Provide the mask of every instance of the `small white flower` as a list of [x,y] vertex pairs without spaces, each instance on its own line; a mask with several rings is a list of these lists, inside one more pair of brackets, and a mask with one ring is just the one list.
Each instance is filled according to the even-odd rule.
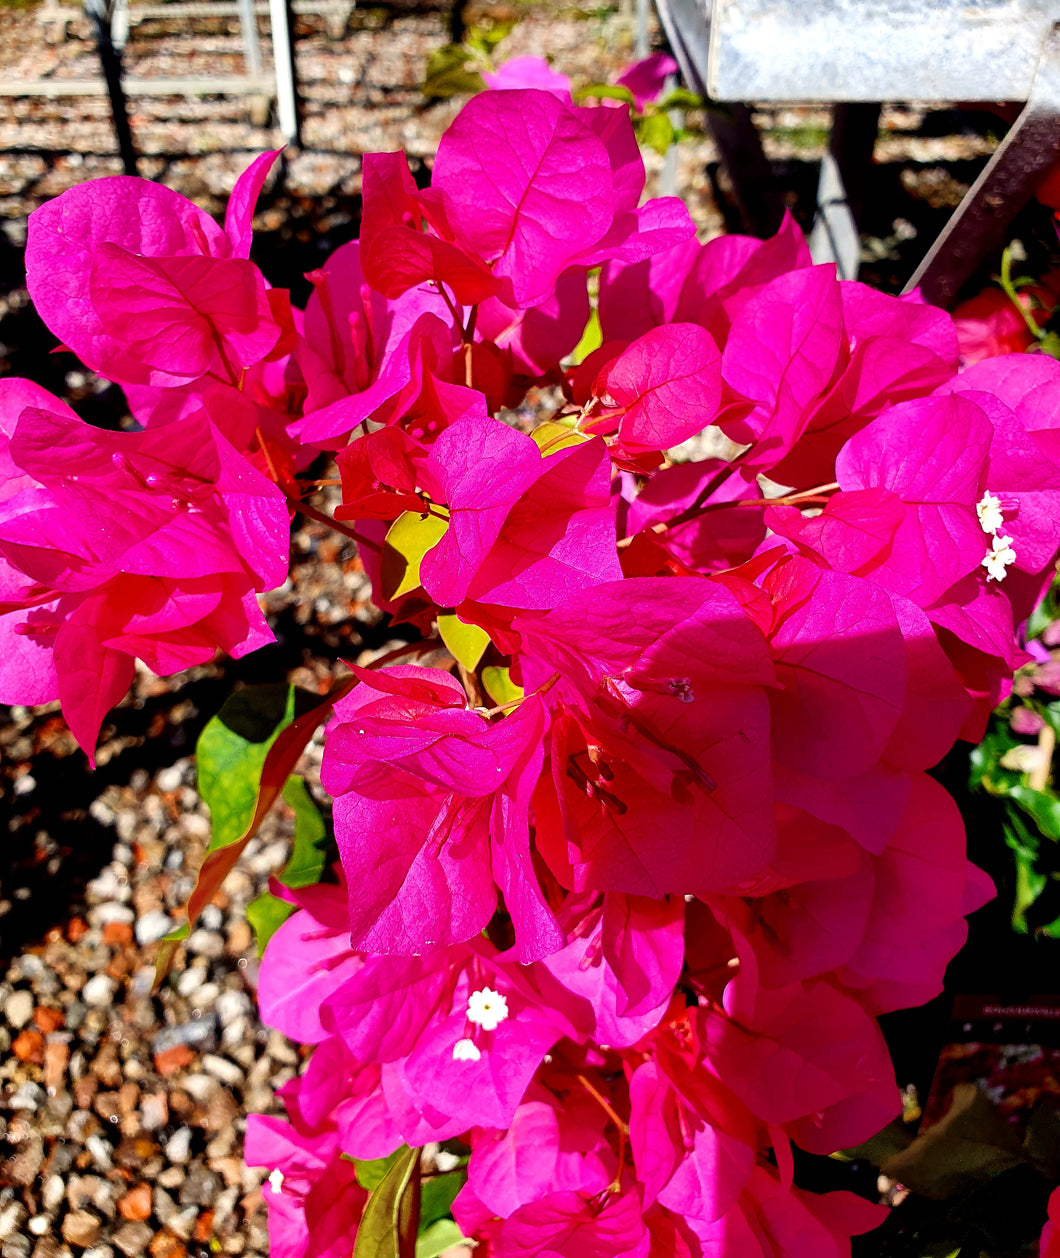
[[277,1194],[281,1192],[284,1180],[284,1176],[280,1168],[275,1168],[268,1177],[268,1182],[273,1192]]
[[988,578],[997,581],[1003,580],[1006,574],[1006,568],[1016,560],[1016,554],[1011,544],[1012,538],[1005,536],[993,535],[991,549],[981,561],[982,566],[987,570]]
[[456,1061],[478,1061],[481,1056],[480,1051],[471,1039],[465,1038],[457,1041],[454,1046],[452,1052],[452,1058]]
[[1003,525],[1003,517],[999,498],[987,491],[976,506],[978,517],[983,531],[989,534],[995,534]]
[[492,1031],[509,1016],[506,997],[491,989],[486,987],[471,994],[468,1001],[467,1018],[487,1031]]

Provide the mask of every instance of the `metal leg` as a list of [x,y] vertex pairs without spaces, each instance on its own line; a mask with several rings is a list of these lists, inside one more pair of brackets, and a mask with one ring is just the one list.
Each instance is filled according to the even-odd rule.
[[[715,108],[707,110],[707,125],[732,184],[734,195],[745,230],[756,236],[766,237],[775,233],[782,221],[784,206],[748,108],[743,104],[727,105],[724,113]],[[708,15],[696,0],[656,0],[656,7],[672,50],[689,88],[705,98],[709,31]]]
[[950,306],[977,265],[990,252],[1004,243],[1011,220],[1031,197],[1044,174],[1060,159],[1060,25],[1054,27],[1045,43],[1027,105],[910,280],[905,291],[919,287],[926,300],[942,307]]
[[300,144],[300,131],[295,88],[294,64],[288,16],[288,0],[269,0],[276,80],[278,121],[285,142],[296,145]]
[[822,160],[817,197],[817,215],[809,239],[811,254],[815,262],[835,261],[840,279],[856,280],[860,258],[860,226],[869,171],[878,130],[880,110],[879,103],[838,105],[834,108],[828,154]]
[[239,20],[244,52],[244,62],[246,73],[254,79],[260,79],[262,75],[262,60],[258,35],[257,20],[253,0],[239,0]]
[[134,177],[137,173],[137,160],[128,118],[126,99],[122,84],[122,57],[112,38],[112,10],[106,0],[85,0],[85,7],[96,28],[98,53],[111,104],[113,121],[124,172]]

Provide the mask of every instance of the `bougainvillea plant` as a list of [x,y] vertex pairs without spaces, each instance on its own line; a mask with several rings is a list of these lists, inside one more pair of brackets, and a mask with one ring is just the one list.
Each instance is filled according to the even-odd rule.
[[[307,712],[290,703],[261,754],[251,813],[206,860],[190,915],[280,789],[314,727],[329,713],[321,781],[333,798],[339,865],[272,888],[295,908],[267,943],[258,993],[264,1020],[314,1049],[303,1074],[281,1089],[289,1118],[250,1118],[246,1158],[270,1171],[265,1190],[275,1258],[437,1253],[462,1235],[496,1256],[839,1256],[886,1211],[845,1191],[818,1195],[794,1185],[792,1146],[823,1154],[866,1140],[900,1111],[900,1097],[876,1015],[928,1000],[992,886],[968,861],[958,809],[928,772],[959,737],[976,741],[1025,656],[1015,633],[1050,576],[1060,537],[1060,362],[1017,355],[960,374],[953,320],[914,298],[889,298],[813,264],[791,220],[769,242],[730,236],[701,245],[679,200],[641,201],[644,171],[626,107],[606,101],[587,108],[533,89],[483,92],[466,106],[440,142],[429,189],[418,189],[397,153],[364,158],[362,236],[328,258],[303,313],[248,260],[252,208],[273,156],[262,156],[239,181],[223,227],[166,188],[122,177],[76,187],[34,213],[26,255],[31,295],[54,334],[89,366],[123,385],[142,432],[101,433],[26,381],[0,391],[1,700],[60,703],[90,757],[105,712],[124,694],[137,658],[162,674],[269,639],[255,596],[285,579],[290,513],[309,510],[328,455],[342,480],[333,526],[358,540],[378,606],[420,630],[421,641],[348,674]],[[588,321],[594,272],[601,345],[579,363],[569,358]],[[421,1175],[423,1145],[464,1154]],[[551,413],[522,405],[539,385],[553,385]]]

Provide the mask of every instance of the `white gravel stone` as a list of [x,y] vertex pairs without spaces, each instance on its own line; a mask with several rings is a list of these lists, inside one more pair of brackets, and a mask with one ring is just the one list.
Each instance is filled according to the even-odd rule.
[[224,939],[219,933],[200,928],[193,931],[187,941],[187,948],[189,952],[213,959],[220,959],[224,953]]
[[0,1210],[0,1241],[4,1241],[15,1235],[24,1224],[27,1212],[21,1202],[15,1201]]
[[181,787],[183,780],[183,769],[178,764],[162,770],[156,774],[155,785],[160,792],[169,793],[177,791]]
[[65,1184],[60,1174],[51,1174],[44,1181],[41,1193],[41,1203],[48,1212],[54,1212],[61,1203],[65,1195]]
[[237,1086],[243,1082],[244,1075],[242,1070],[239,1066],[225,1058],[214,1054],[208,1054],[203,1057],[202,1063],[205,1071],[223,1084],[230,1086]]
[[3,1008],[3,1014],[8,1025],[15,1029],[20,1029],[26,1025],[32,1017],[34,1008],[34,1000],[33,995],[29,990],[21,989],[12,993],[5,1002]]
[[51,1221],[47,1215],[37,1215],[30,1219],[27,1224],[27,1229],[33,1236],[43,1236],[48,1232],[51,1225]]
[[218,931],[222,927],[224,920],[224,916],[222,910],[214,904],[208,904],[203,909],[199,919],[201,924],[204,929],[212,931]]
[[217,1090],[218,1082],[214,1077],[201,1073],[196,1073],[185,1076],[183,1083],[184,1090],[201,1104],[206,1104]]
[[90,903],[99,904],[110,901],[126,901],[131,898],[131,891],[127,883],[120,878],[116,870],[111,866],[106,866],[98,876],[87,883],[85,890],[86,898]]
[[189,1157],[192,1133],[189,1127],[183,1125],[172,1135],[166,1144],[165,1151],[167,1158],[172,1162],[178,1164],[186,1163]]
[[38,1084],[27,1081],[8,1099],[7,1105],[10,1109],[34,1112],[46,1098],[45,1092]]
[[208,976],[208,970],[203,966],[196,964],[182,972],[177,979],[176,987],[179,995],[186,998],[191,996],[206,983]]
[[209,982],[203,984],[195,993],[192,1003],[194,1009],[204,1012],[213,1008],[216,1000],[221,993],[221,989],[217,983]]
[[135,927],[136,940],[141,947],[158,941],[171,931],[173,924],[168,914],[160,910],[154,910],[137,919]]
[[91,926],[100,927],[113,923],[132,924],[135,919],[135,912],[129,905],[114,901],[108,901],[90,908],[88,914],[88,921]]
[[86,1139],[85,1146],[92,1158],[97,1170],[102,1171],[109,1170],[112,1165],[112,1150],[108,1141],[98,1134],[93,1134]]
[[210,835],[210,821],[204,816],[194,813],[183,816],[180,821],[181,828],[190,836],[205,839]]
[[240,991],[225,991],[219,995],[215,1003],[215,1011],[222,1028],[236,1019],[248,1015],[252,1012],[252,1003],[247,993]]
[[97,974],[86,982],[80,993],[82,1001],[91,1007],[102,1008],[110,1005],[113,1001],[116,990],[116,983],[107,974]]

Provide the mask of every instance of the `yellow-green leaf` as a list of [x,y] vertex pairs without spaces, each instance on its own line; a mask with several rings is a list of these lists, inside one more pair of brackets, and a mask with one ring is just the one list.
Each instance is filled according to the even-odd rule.
[[481,676],[482,683],[490,697],[497,706],[503,706],[523,698],[524,694],[523,688],[512,682],[509,667],[486,666],[482,671]]
[[457,95],[471,95],[485,89],[485,83],[475,64],[476,58],[471,49],[462,45],[448,45],[432,52],[428,57],[422,91],[429,98],[447,98]]
[[437,618],[438,630],[443,642],[455,659],[471,673],[477,667],[490,642],[489,636],[484,629],[476,625],[464,623],[453,613],[440,613]]
[[540,449],[543,456],[554,453],[567,447],[583,443],[588,437],[563,424],[547,422],[532,430],[530,435]]
[[603,344],[603,337],[597,309],[594,307],[580,339],[571,356],[571,360],[575,366],[579,365],[593,352]]
[[439,542],[447,530],[448,522],[432,514],[422,515],[413,511],[405,511],[394,523],[386,535],[381,562],[383,595],[386,600],[393,600],[419,587],[420,583],[420,564],[424,555]]
[[416,1246],[419,1223],[421,1183],[420,1174],[420,1149],[414,1148],[406,1150],[396,1158],[368,1199],[357,1232],[352,1258],[416,1258]]

